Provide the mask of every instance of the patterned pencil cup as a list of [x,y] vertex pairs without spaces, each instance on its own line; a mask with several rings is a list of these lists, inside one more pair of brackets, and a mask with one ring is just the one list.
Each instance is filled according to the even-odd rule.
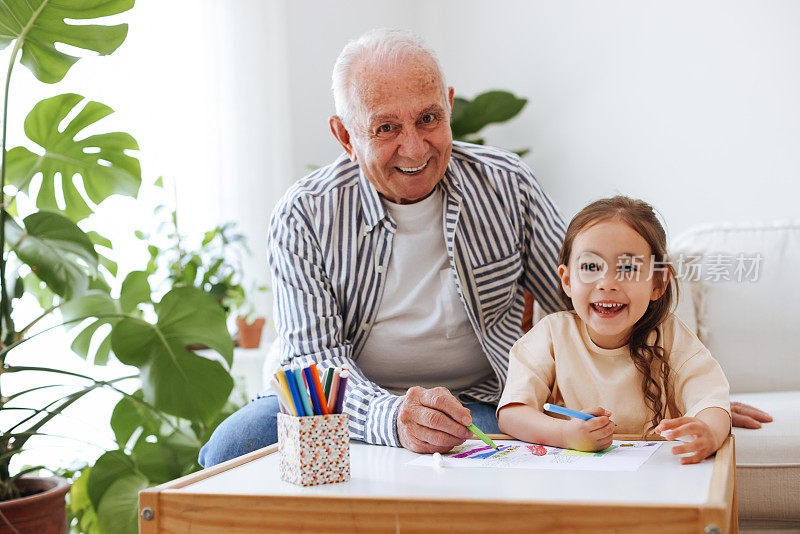
[[298,417],[278,413],[278,435],[280,455],[280,471],[281,479],[296,484],[305,486],[348,481],[350,477],[348,418],[347,414],[338,414]]

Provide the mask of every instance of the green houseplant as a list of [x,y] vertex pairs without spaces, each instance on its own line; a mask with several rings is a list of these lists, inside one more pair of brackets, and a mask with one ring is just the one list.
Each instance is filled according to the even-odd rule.
[[[517,97],[508,91],[494,90],[481,93],[471,100],[459,96],[455,96],[451,120],[453,139],[478,144],[484,144],[485,140],[478,135],[482,129],[490,124],[506,122],[519,114],[527,103],[527,99]],[[529,152],[528,148],[515,151],[518,155],[522,156]]]
[[[192,246],[189,239],[179,229],[177,209],[169,210],[165,204],[159,204],[154,211],[155,218],[160,218],[155,234],[138,230],[136,236],[148,244],[149,260],[145,271],[151,279],[155,279],[156,285],[169,288],[186,287],[197,287],[218,301],[230,319],[235,320],[236,330],[235,339],[238,346],[245,348],[257,348],[265,318],[258,316],[253,299],[257,294],[267,292],[269,287],[252,284],[245,290],[243,276],[243,258],[250,255],[245,235],[238,232],[234,222],[224,222],[205,232],[199,246]],[[156,185],[163,188],[163,181],[160,177]]]
[[[197,462],[199,451],[219,423],[241,406],[232,399],[207,417],[203,414],[161,410],[143,400],[143,390],[138,390],[131,396],[122,397],[114,409],[110,421],[118,448],[105,453],[93,464],[72,475],[76,480],[70,492],[70,509],[73,525],[81,532],[136,532],[137,524],[135,491],[171,480],[201,468]],[[219,316],[242,313],[245,292],[241,284],[241,256],[248,253],[244,236],[236,232],[234,223],[222,224],[204,233],[198,246],[192,246],[190,238],[180,232],[177,211],[161,204],[154,209],[155,230],[151,232],[136,230],[137,237],[147,244],[149,260],[144,270],[130,273],[123,286],[129,294],[147,295],[191,291],[198,295],[205,294],[205,302],[213,302]],[[139,308],[153,307],[146,299],[140,299]],[[195,349],[206,348],[199,338]],[[163,188],[163,181],[160,177],[154,185]]]
[[[113,388],[122,396],[111,422],[120,444],[120,462],[105,460],[94,465],[95,476],[80,477],[77,489],[86,488],[97,509],[95,517],[83,517],[84,523],[101,532],[130,532],[130,517],[120,517],[119,510],[134,511],[137,492],[149,481],[174,474],[166,468],[169,458],[154,435],[173,442],[172,455],[189,433],[203,437],[223,414],[233,384],[228,371],[234,349],[225,325],[225,314],[215,300],[194,287],[174,288],[155,303],[144,271],[128,273],[117,292],[110,288],[118,266],[97,252],[96,246],[112,248],[111,241],[96,233],[83,231],[78,225],[112,194],[136,196],[142,179],[138,160],[126,152],[139,149],[133,137],[120,131],[81,137],[81,132],[113,111],[99,102],[87,102],[63,128],[59,125],[84,99],[78,94],[63,94],[40,101],[27,116],[23,130],[34,147],[5,148],[11,76],[17,59],[44,83],[58,83],[79,58],[60,52],[53,44],[57,42],[107,55],[119,48],[127,34],[127,25],[67,24],[64,19],[86,20],[118,14],[131,8],[134,0],[4,0],[0,5],[0,48],[12,45],[3,98],[3,125],[0,176],[0,417],[4,423],[0,437],[0,532],[61,532],[64,526],[63,483],[60,510],[42,512],[39,516],[53,519],[50,525],[26,519],[18,512],[33,500],[19,493],[22,487],[30,489],[28,474],[41,466],[13,469],[12,462],[33,436],[45,435],[45,425],[83,397],[100,388]],[[70,349],[100,366],[112,357],[137,369],[137,373],[105,381],[59,368],[28,365],[15,349],[65,324],[79,329]],[[69,376],[86,382],[45,405],[31,405],[26,402],[33,392],[60,385],[59,378]],[[22,318],[13,306],[28,293],[36,297],[43,309],[31,318]],[[32,213],[17,213],[17,197],[30,196],[33,177],[42,176]],[[22,377],[30,371],[53,377],[52,383],[28,388]],[[217,360],[198,356],[185,347],[195,343],[205,344],[221,356]],[[139,380],[142,387],[132,395],[119,385],[126,380]],[[56,199],[56,174],[71,179],[60,179],[62,206]],[[99,327],[110,324],[110,332],[100,341]],[[74,187],[75,180],[81,180],[83,188]],[[127,441],[120,439],[132,429]]]
[[[190,287],[197,287],[218,301],[227,313],[231,311],[231,306],[238,301],[238,296],[245,294],[242,285],[242,258],[250,253],[244,235],[236,231],[236,224],[232,222],[225,222],[205,232],[199,246],[192,246],[187,237],[179,229],[177,209],[170,210],[165,204],[159,204],[154,211],[155,218],[161,218],[154,233],[137,230],[136,236],[147,244],[149,260],[145,270],[149,277],[155,279],[157,285],[165,288]],[[160,177],[155,185],[163,188],[163,181]]]

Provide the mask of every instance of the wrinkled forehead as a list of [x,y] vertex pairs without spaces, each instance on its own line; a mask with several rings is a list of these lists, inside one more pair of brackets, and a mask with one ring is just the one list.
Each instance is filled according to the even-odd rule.
[[420,111],[436,103],[446,108],[447,104],[442,80],[432,60],[423,54],[395,59],[378,60],[364,59],[354,67],[350,83],[351,96],[354,112],[363,119],[378,114],[391,114]]

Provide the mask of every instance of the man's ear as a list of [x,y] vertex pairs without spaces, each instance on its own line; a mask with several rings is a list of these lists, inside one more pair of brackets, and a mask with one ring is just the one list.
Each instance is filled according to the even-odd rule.
[[453,108],[454,102],[454,87],[450,86],[452,87],[448,87],[448,99],[450,107],[451,113]]
[[353,162],[358,161],[352,145],[350,134],[345,127],[340,117],[335,115],[329,118],[329,123],[332,134],[344,149]]
[[569,270],[567,266],[562,264],[558,268],[558,274],[560,278],[563,289],[567,296],[571,298],[571,292],[570,277]]
[[671,275],[670,271],[667,269],[661,270],[661,275],[659,278],[657,274],[654,274],[654,280],[653,287],[650,299],[652,301],[656,301],[663,296],[669,283]]

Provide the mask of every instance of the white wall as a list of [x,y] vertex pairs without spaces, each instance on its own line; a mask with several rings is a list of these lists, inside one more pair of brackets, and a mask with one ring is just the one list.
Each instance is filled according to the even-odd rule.
[[295,178],[307,173],[307,164],[326,164],[340,151],[328,130],[327,118],[333,111],[328,79],[335,57],[346,41],[375,26],[405,27],[421,34],[438,50],[449,83],[462,95],[470,97],[489,88],[507,89],[530,100],[526,109],[512,123],[487,129],[489,142],[505,148],[533,147],[525,159],[568,217],[592,199],[620,192],[650,200],[664,214],[673,237],[693,224],[717,221],[796,217],[800,184],[800,45],[800,3],[789,0],[764,2],[740,1],[508,1],[450,0],[397,2],[326,0],[287,2],[287,24],[293,149],[291,163]]
[[[23,142],[21,122],[36,100],[73,90],[114,107],[117,113],[100,122],[95,131],[129,131],[139,142],[145,184],[160,176],[176,181],[182,230],[197,237],[221,221],[235,220],[247,234],[254,255],[245,266],[248,279],[266,283],[266,225],[273,204],[292,182],[308,172],[308,165],[325,165],[341,153],[326,124],[334,109],[329,88],[333,62],[346,41],[376,26],[406,27],[423,35],[438,51],[448,79],[458,94],[470,97],[491,88],[507,89],[531,101],[520,116],[509,123],[487,129],[488,142],[508,149],[533,148],[525,159],[568,217],[593,198],[620,192],[648,199],[664,213],[672,236],[696,223],[736,219],[784,218],[795,215],[800,187],[800,49],[800,4],[792,0],[726,1],[552,0],[548,1],[406,0],[171,0],[167,2],[138,2],[132,11],[115,18],[131,23],[127,42],[111,57],[81,59],[62,83],[52,87],[34,81],[26,69],[16,66],[9,120],[10,147]],[[124,271],[144,266],[143,245],[132,238],[132,228],[146,226],[150,211],[142,202],[114,201],[113,218],[96,223],[107,235],[115,224],[136,252],[120,259]],[[120,252],[128,246],[119,235],[112,235]],[[258,308],[269,311],[265,298]]]

